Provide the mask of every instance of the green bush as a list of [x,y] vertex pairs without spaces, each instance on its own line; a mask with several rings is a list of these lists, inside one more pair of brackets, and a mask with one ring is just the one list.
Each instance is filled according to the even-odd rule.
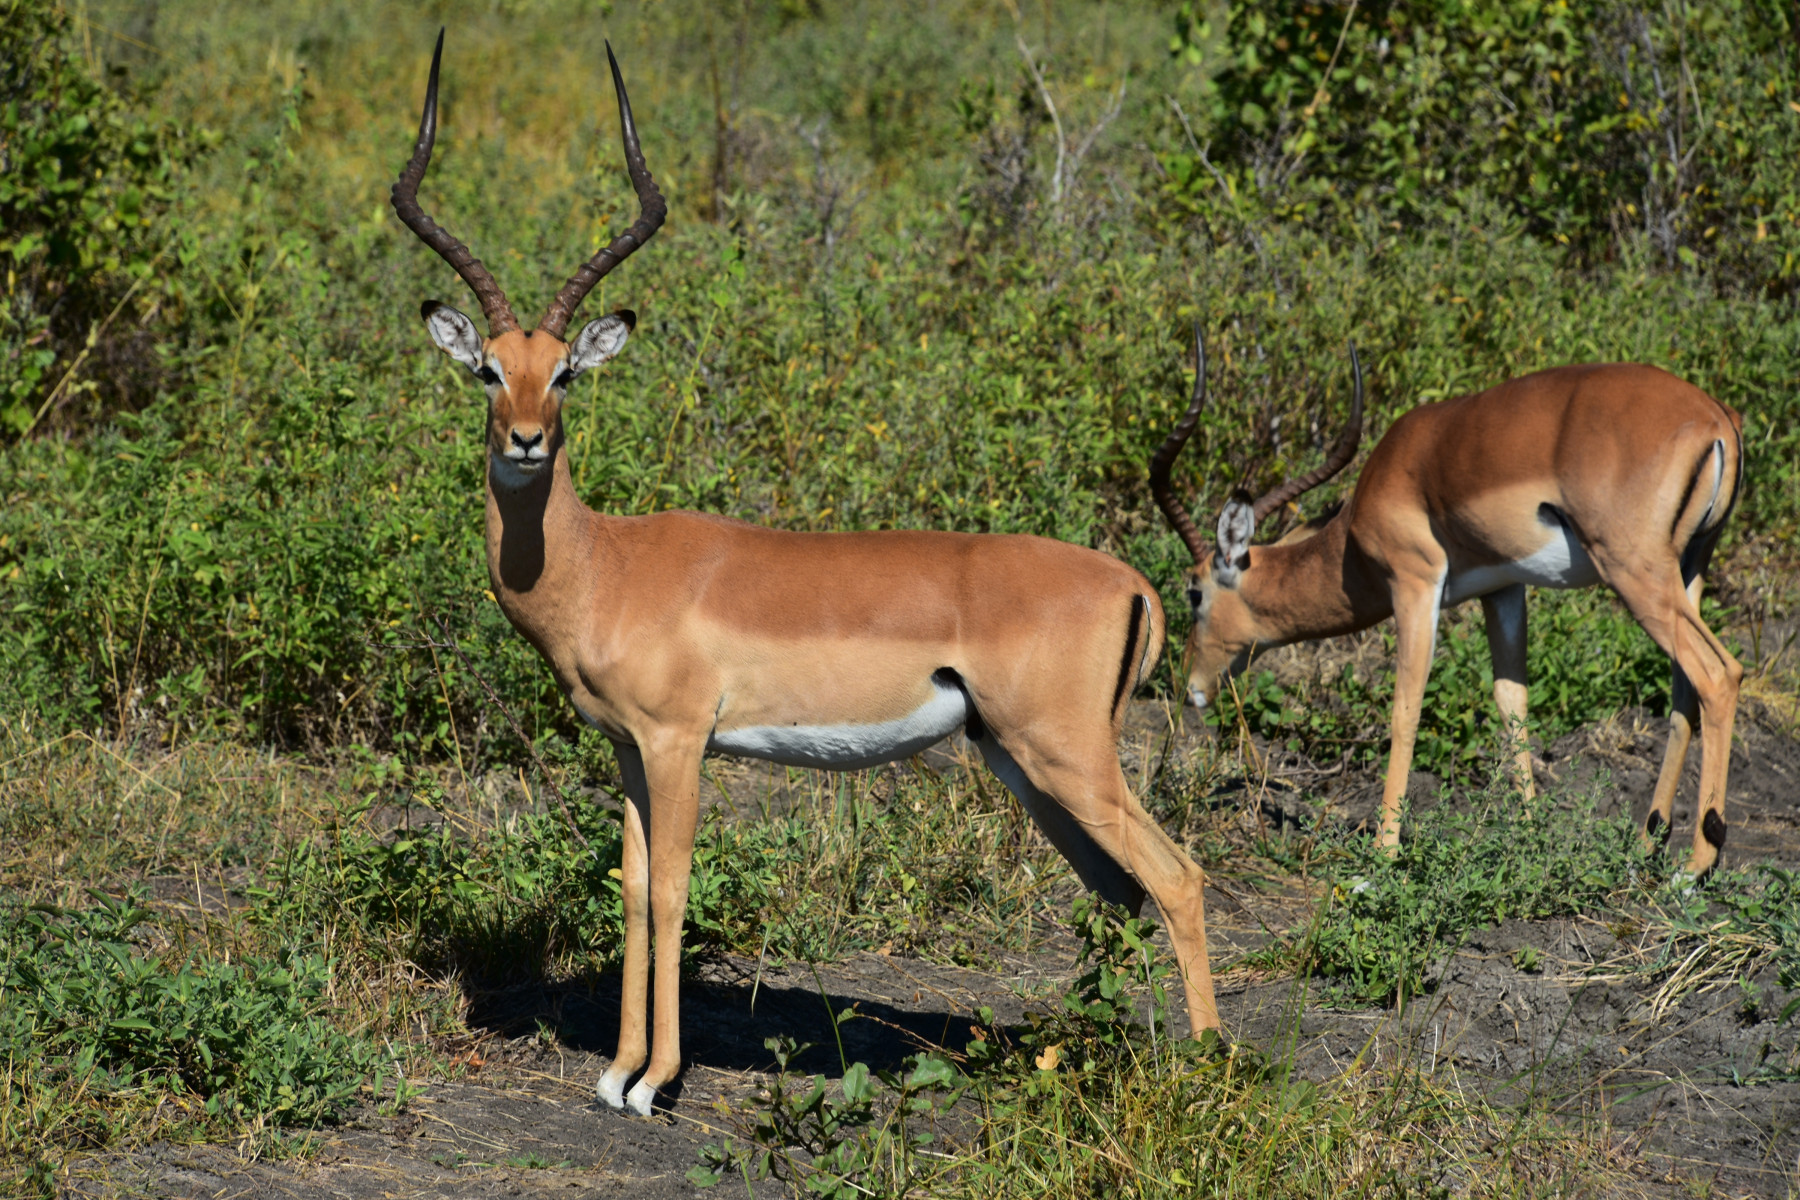
[[1512,919],[1527,920],[1574,915],[1616,900],[1633,887],[1649,888],[1655,866],[1629,817],[1599,818],[1592,798],[1539,797],[1529,805],[1499,794],[1463,811],[1446,804],[1412,816],[1397,854],[1391,855],[1367,838],[1351,835],[1334,841],[1313,859],[1330,890],[1324,906],[1309,924],[1291,929],[1283,940],[1251,955],[1251,962],[1289,967],[1317,978],[1328,1001],[1366,1006],[1417,996],[1430,989],[1440,966],[1470,932]]
[[74,43],[71,16],[61,0],[5,0],[0,6],[0,236],[0,264],[5,268],[6,290],[0,305],[0,428],[15,436],[36,425],[50,407],[105,388],[101,401],[142,403],[152,396],[160,372],[144,319],[182,295],[175,280],[194,243],[169,216],[192,156],[204,139],[154,111],[153,106],[96,78]]
[[11,1065],[1,1153],[27,1151],[47,1127],[63,1126],[62,1140],[102,1143],[112,1135],[114,1114],[165,1094],[199,1100],[198,1119],[235,1123],[314,1124],[341,1111],[376,1066],[376,1047],[338,1031],[328,1020],[325,992],[331,968],[318,956],[244,957],[228,964],[197,953],[157,955],[132,942],[133,930],[150,918],[139,893],[120,901],[97,897],[93,907],[61,913],[44,907],[0,909],[0,1051]]
[[1397,0],[1353,6],[1232,0],[1218,32],[1184,5],[1171,47],[1177,57],[1219,65],[1202,87],[1213,148],[1191,146],[1165,155],[1174,199],[1233,234],[1247,221],[1300,219],[1342,229],[1379,217],[1419,223],[1470,212],[1471,201],[1495,200],[1537,238],[1572,248],[1583,262],[1611,259],[1637,238],[1669,268],[1717,260],[1723,277],[1747,289],[1792,285],[1800,242],[1800,194],[1792,167],[1796,136],[1789,104],[1797,83],[1792,10],[1768,0],[1653,6],[1556,0]]

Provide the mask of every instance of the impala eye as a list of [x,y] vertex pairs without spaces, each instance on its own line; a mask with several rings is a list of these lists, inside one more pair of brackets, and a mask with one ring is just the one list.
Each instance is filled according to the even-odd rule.
[[1203,594],[1202,590],[1196,587],[1189,587],[1186,592],[1187,598],[1191,606],[1196,609],[1200,607],[1203,599]]
[[500,376],[491,366],[484,364],[477,373],[478,378],[486,385],[491,386],[498,385],[501,381]]
[[565,368],[558,373],[553,382],[553,387],[559,390],[566,390],[572,383],[575,377],[574,373]]

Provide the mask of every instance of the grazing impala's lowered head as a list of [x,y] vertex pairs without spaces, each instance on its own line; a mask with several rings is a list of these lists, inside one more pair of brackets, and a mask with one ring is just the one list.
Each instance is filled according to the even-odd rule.
[[[1150,479],[1154,497],[1195,560],[1183,580],[1193,619],[1185,654],[1189,699],[1201,709],[1215,699],[1224,679],[1242,669],[1259,644],[1269,644],[1270,637],[1240,589],[1254,561],[1251,540],[1258,522],[1337,474],[1353,459],[1360,436],[1363,405],[1362,374],[1353,343],[1350,347],[1354,384],[1351,419],[1319,468],[1288,481],[1255,499],[1241,490],[1235,491],[1219,517],[1215,543],[1209,546],[1170,484],[1170,468],[1195,429],[1206,395],[1204,344],[1197,324],[1195,330],[1196,373],[1189,408],[1151,460]],[[1283,542],[1308,536],[1318,528],[1316,521],[1296,529]]]
[[610,359],[621,350],[636,320],[626,309],[589,322],[569,343],[562,336],[577,306],[600,279],[653,235],[666,218],[666,204],[646,166],[618,65],[608,43],[607,52],[618,101],[627,168],[641,206],[638,220],[579,268],[561,289],[535,330],[522,332],[505,295],[483,264],[421,209],[416,195],[435,143],[438,81],[443,39],[441,30],[433,55],[424,107],[414,153],[392,189],[392,203],[401,220],[454,267],[478,298],[489,327],[489,337],[482,339],[470,317],[437,301],[426,301],[421,310],[435,343],[485,384],[489,397],[488,445],[491,483],[508,489],[526,486],[553,461],[561,440],[561,405],[567,388],[579,374]]

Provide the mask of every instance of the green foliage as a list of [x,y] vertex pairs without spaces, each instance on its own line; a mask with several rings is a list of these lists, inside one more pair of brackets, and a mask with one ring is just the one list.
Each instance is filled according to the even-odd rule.
[[704,1187],[741,1178],[779,1178],[797,1194],[837,1197],[1091,1195],[1277,1197],[1440,1194],[1441,1156],[1448,1150],[1464,1165],[1478,1161],[1499,1194],[1535,1194],[1518,1145],[1493,1122],[1484,1136],[1473,1131],[1492,1118],[1461,1109],[1476,1125],[1452,1125],[1443,1099],[1419,1078],[1378,1079],[1359,1071],[1324,1085],[1297,1078],[1290,1064],[1217,1039],[1171,1040],[1162,1026],[1162,986],[1174,973],[1155,948],[1155,925],[1083,900],[1068,927],[1082,943],[1087,970],[1049,1012],[1028,1011],[1025,1029],[1000,1029],[983,1009],[965,1055],[918,1053],[891,1074],[850,1063],[836,1089],[823,1076],[797,1077],[788,1065],[800,1048],[785,1039],[770,1039],[777,1079],[736,1121],[740,1138],[705,1147],[689,1178]]
[[[440,787],[425,780],[396,798],[390,791],[345,800],[316,837],[289,847],[259,889],[259,920],[269,928],[310,931],[347,921],[427,968],[491,980],[535,976],[570,961],[592,969],[617,966],[623,953],[622,836],[616,810],[585,802],[572,809],[583,837],[578,838],[561,811],[513,813],[493,822],[449,806]],[[857,950],[881,948],[960,958],[997,941],[1020,941],[1034,879],[1062,873],[1033,854],[1000,871],[968,830],[991,826],[997,816],[981,799],[950,792],[942,781],[898,776],[885,802],[843,775],[832,789],[786,815],[734,821],[716,807],[706,815],[696,840],[683,949],[691,957],[726,952],[781,961],[827,961]],[[382,799],[398,802],[405,824],[389,829],[394,808],[375,809]],[[1015,825],[1019,818],[1009,798],[996,797]],[[596,752],[589,768],[603,773],[609,760]]]
[[1429,989],[1438,967],[1472,931],[1512,919],[1529,920],[1577,914],[1613,901],[1655,870],[1634,825],[1626,818],[1600,819],[1590,796],[1567,800],[1544,795],[1527,805],[1512,797],[1497,795],[1461,812],[1446,804],[1414,815],[1397,853],[1391,856],[1366,837],[1347,836],[1314,856],[1329,890],[1327,901],[1311,924],[1290,930],[1285,939],[1250,956],[1262,965],[1290,967],[1319,979],[1327,1000],[1361,1006],[1414,997]]
[[1789,105],[1797,85],[1791,9],[1763,0],[1653,6],[1566,3],[1562,0],[1409,0],[1353,6],[1232,0],[1218,34],[1188,6],[1178,16],[1171,52],[1188,61],[1222,60],[1203,86],[1213,149],[1191,147],[1165,155],[1175,199],[1211,220],[1301,219],[1344,228],[1378,216],[1413,222],[1439,220],[1446,210],[1481,219],[1470,207],[1477,196],[1494,200],[1536,236],[1571,247],[1586,261],[1613,257],[1623,240],[1640,236],[1669,268],[1720,259],[1729,278],[1748,289],[1790,284],[1800,248],[1800,194],[1792,168],[1795,133]]
[[94,378],[55,393],[55,387],[98,350],[113,398],[145,399],[155,369],[144,347],[136,347],[140,362],[116,351],[134,322],[114,323],[130,299],[137,302],[137,316],[180,294],[172,279],[178,258],[189,256],[169,215],[198,139],[182,126],[99,80],[74,44],[69,11],[59,0],[6,0],[0,7],[0,194],[0,260],[7,284],[0,306],[0,426],[15,436],[36,425],[52,402],[99,387]]
[[133,932],[149,918],[141,891],[121,901],[99,897],[90,908],[64,912],[44,907],[0,909],[0,1050],[10,1065],[0,1128],[8,1132],[0,1152],[16,1154],[47,1134],[66,1143],[104,1144],[120,1129],[124,1114],[160,1096],[193,1097],[193,1119],[229,1125],[248,1123],[314,1124],[341,1111],[375,1067],[375,1047],[336,1030],[327,1018],[328,963],[315,955],[245,956],[228,963],[200,953],[152,954],[132,941]]
[[[734,1174],[749,1179],[775,1179],[787,1184],[795,1194],[851,1200],[871,1194],[905,1196],[939,1170],[927,1155],[936,1135],[918,1125],[928,1124],[953,1107],[968,1083],[943,1055],[928,1053],[910,1056],[900,1072],[873,1071],[862,1062],[848,1065],[834,1093],[823,1075],[799,1076],[790,1069],[791,1060],[809,1048],[785,1037],[771,1037],[764,1042],[775,1058],[776,1075],[750,1113],[746,1145],[732,1138],[700,1149],[700,1164],[688,1172],[688,1178],[701,1188],[711,1187]],[[839,1024],[857,1015],[848,1008],[834,1017]]]

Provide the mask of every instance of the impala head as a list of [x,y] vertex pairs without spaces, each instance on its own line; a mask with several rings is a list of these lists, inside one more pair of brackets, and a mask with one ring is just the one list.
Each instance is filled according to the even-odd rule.
[[627,168],[641,206],[634,224],[581,266],[561,289],[535,330],[523,331],[492,274],[462,244],[423,212],[415,197],[435,142],[438,81],[443,39],[441,30],[433,56],[424,108],[413,156],[392,189],[392,203],[401,220],[450,264],[471,288],[482,308],[490,333],[484,339],[469,316],[436,300],[426,301],[420,311],[436,344],[480,380],[490,397],[487,436],[491,481],[499,487],[520,488],[545,471],[553,461],[562,437],[561,408],[567,389],[580,374],[616,356],[636,322],[633,312],[624,309],[588,323],[568,342],[562,337],[576,308],[599,280],[652,236],[665,220],[666,204],[646,166],[618,65],[608,43],[607,52],[618,101]]
[[[1193,621],[1184,656],[1190,701],[1202,709],[1217,697],[1224,680],[1241,670],[1258,644],[1260,623],[1246,592],[1256,584],[1255,561],[1258,549],[1250,543],[1259,521],[1340,472],[1353,459],[1360,436],[1363,401],[1362,375],[1353,343],[1350,348],[1354,385],[1350,421],[1320,466],[1253,499],[1242,489],[1233,493],[1219,517],[1214,541],[1209,545],[1170,486],[1170,468],[1196,427],[1206,392],[1204,345],[1197,325],[1195,329],[1196,365],[1195,381],[1189,408],[1151,460],[1150,477],[1153,496],[1193,556],[1193,565],[1183,576]],[[1282,539],[1283,543],[1309,537],[1323,522],[1309,522]]]

